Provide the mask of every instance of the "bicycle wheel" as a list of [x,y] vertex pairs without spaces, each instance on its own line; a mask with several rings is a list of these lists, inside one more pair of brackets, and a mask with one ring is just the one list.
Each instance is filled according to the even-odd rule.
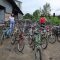
[[35,54],[35,60],[42,60],[41,50],[40,49],[36,49]]
[[13,35],[11,38],[11,44],[14,44],[16,40],[15,36]]
[[51,43],[52,44],[56,42],[56,36],[53,34],[52,34],[48,36],[48,40],[50,44]]
[[46,36],[45,38],[44,36],[41,40],[41,47],[44,49],[46,49],[48,44]]
[[33,44],[32,43],[32,39],[30,37],[28,40],[29,45]]
[[58,35],[57,40],[59,43],[60,41],[60,35]]
[[17,48],[19,52],[22,52],[24,48],[25,44],[24,41],[20,40],[22,41],[18,42],[18,48]]
[[2,45],[5,38],[5,35],[3,33],[1,37],[0,40],[1,38],[0,44]]
[[31,46],[31,47],[34,52],[35,49],[35,44],[33,40]]

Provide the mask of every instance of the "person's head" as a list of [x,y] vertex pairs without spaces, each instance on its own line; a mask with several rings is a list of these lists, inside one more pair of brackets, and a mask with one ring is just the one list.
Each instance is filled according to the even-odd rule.
[[11,14],[12,17],[14,17],[14,14]]
[[41,17],[44,17],[44,14],[41,14]]

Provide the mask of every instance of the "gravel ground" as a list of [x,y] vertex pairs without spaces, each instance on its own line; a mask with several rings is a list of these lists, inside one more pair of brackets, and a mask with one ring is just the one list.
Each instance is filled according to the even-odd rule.
[[[9,39],[8,39],[2,44],[4,45],[0,46],[0,60],[35,60],[34,57],[34,53],[29,46],[27,40],[25,38],[25,47],[23,51],[23,53],[21,53],[14,49],[14,46],[11,45]],[[53,44],[48,44],[48,45],[47,49],[43,50],[42,55],[42,60],[60,60],[60,43],[58,42],[57,42]]]
[[[16,50],[14,48],[7,39],[1,47],[0,45],[0,60],[28,60],[26,59],[30,60],[34,60],[34,53],[31,49],[30,47],[29,49],[29,46],[26,40],[25,43],[25,47],[23,51],[23,53],[19,52]],[[7,45],[6,43],[7,40]]]

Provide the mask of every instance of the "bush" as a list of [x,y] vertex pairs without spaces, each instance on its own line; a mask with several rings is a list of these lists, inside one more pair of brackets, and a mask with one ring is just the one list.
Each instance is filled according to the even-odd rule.
[[55,25],[59,25],[60,24],[60,20],[57,16],[55,17],[51,17],[51,23]]

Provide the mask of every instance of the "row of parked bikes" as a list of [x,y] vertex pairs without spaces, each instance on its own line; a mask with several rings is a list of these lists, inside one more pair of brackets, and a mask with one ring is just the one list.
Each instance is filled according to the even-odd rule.
[[35,53],[35,59],[38,60],[42,60],[42,48],[43,50],[47,48],[49,42],[50,43],[52,44],[56,42],[56,39],[59,43],[60,41],[60,27],[58,26],[48,26],[50,27],[46,29],[46,27],[44,28],[41,27],[39,32],[34,34],[35,35],[29,35],[29,37],[28,41],[30,46]]
[[46,49],[48,45],[48,43],[51,43],[52,44],[56,42],[56,39],[59,43],[60,41],[60,27],[58,26],[49,26],[49,28],[44,27],[46,28],[40,27],[40,28],[39,32],[36,32],[32,35],[28,34],[26,35],[26,33],[24,31],[25,28],[23,27],[22,29],[21,25],[23,25],[21,23],[17,23],[15,26],[13,33],[10,33],[9,30],[11,28],[7,27],[9,28],[4,28],[2,31],[2,33],[0,39],[0,44],[4,44],[3,43],[6,38],[9,38],[11,42],[12,45],[16,45],[17,46],[17,50],[20,52],[24,52],[23,51],[25,44],[24,39],[25,41],[25,37],[28,36],[28,42],[30,46],[35,53],[35,59],[38,60],[42,60],[42,52],[41,54],[42,50],[42,49]]
[[[1,30],[0,39],[0,45],[3,45],[4,41],[7,39],[10,41],[12,46],[15,46],[18,51],[21,52],[23,51],[25,45],[24,40],[24,36],[25,36],[23,32],[20,27],[20,24],[17,22],[15,25],[15,27],[12,33],[10,33],[10,29],[8,25],[8,27],[5,27],[5,24]],[[7,43],[7,42],[6,41],[6,43]]]

